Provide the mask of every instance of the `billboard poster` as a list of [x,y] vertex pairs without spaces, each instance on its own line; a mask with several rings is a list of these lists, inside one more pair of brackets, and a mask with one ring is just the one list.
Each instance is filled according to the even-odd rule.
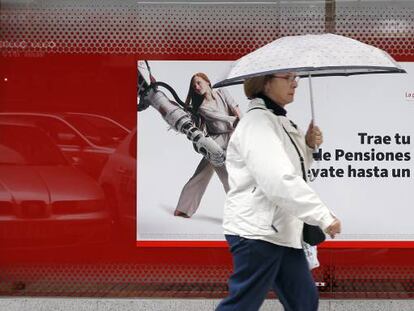
[[[408,73],[388,75],[383,74],[346,77],[323,77],[313,79],[316,119],[316,123],[324,132],[324,143],[321,147],[322,160],[314,163],[309,173],[311,184],[323,200],[338,216],[343,222],[343,233],[337,237],[339,241],[409,241],[414,239],[411,220],[414,215],[411,208],[411,192],[414,185],[413,134],[412,118],[414,111],[414,91],[412,82],[414,78],[414,63],[405,62],[400,64]],[[202,195],[202,200],[190,218],[174,216],[183,187],[193,175],[202,158],[185,135],[176,131],[163,119],[162,112],[151,106],[138,113],[137,182],[137,241],[224,241],[221,224],[225,197],[224,186],[215,172],[205,186],[198,187],[194,195]],[[224,77],[231,65],[231,61],[149,61],[152,75],[157,80],[169,84],[175,91],[180,99],[184,101],[188,93],[191,77],[197,72],[204,72],[213,84]],[[301,79],[297,88],[294,102],[287,106],[288,116],[305,131],[311,119],[308,79]],[[247,109],[248,101],[244,95],[242,85],[226,87],[227,92],[238,105],[243,114]],[[169,91],[159,87],[171,101],[175,100]]]

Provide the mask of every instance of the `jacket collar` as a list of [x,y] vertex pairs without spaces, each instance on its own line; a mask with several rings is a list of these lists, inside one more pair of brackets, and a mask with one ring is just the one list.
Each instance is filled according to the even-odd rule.
[[275,102],[265,95],[261,93],[261,94],[258,95],[258,98],[260,98],[264,101],[266,108],[270,110],[274,114],[280,116],[286,116],[287,112],[284,108],[277,103]]
[[[266,106],[266,101],[263,99],[259,97],[252,99],[249,104],[248,111],[254,109],[260,108],[268,111],[273,114],[277,116],[282,116],[286,117],[286,110],[280,106],[276,104],[272,104],[274,103],[269,99],[271,107],[269,109],[269,102]],[[293,122],[287,118],[281,118],[280,120],[288,132],[293,133],[299,133],[297,125]],[[276,113],[274,109],[273,111],[273,106],[276,106]]]
[[264,94],[263,96],[254,98],[250,102],[248,110],[250,110],[254,108],[260,108],[268,110],[270,112],[275,115],[280,116],[286,116],[287,111],[283,108],[272,101],[267,97]]

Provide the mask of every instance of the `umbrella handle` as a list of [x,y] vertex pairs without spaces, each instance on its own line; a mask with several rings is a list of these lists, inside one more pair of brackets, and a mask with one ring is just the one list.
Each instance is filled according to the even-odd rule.
[[[308,75],[310,99],[311,109],[311,114],[313,125],[316,125],[316,121],[314,105],[313,93],[312,82],[312,77],[310,72]],[[321,152],[319,146],[316,145],[313,152],[313,156],[314,160],[319,161],[321,160]]]
[[323,160],[322,159],[322,153],[320,148],[318,147],[320,146],[316,146],[313,151],[312,155],[314,160],[317,161]]
[[316,123],[315,111],[314,106],[313,92],[312,81],[312,77],[310,72],[308,76],[309,86],[310,99],[311,111],[311,115],[314,126]]

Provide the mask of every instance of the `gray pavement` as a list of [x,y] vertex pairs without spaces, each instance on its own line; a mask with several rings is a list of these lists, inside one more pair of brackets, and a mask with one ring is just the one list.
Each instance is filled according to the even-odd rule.
[[[109,299],[87,298],[13,298],[4,297],[0,299],[0,311],[133,311],[164,311],[213,311],[219,300],[213,299]],[[412,300],[321,300],[319,311],[414,311],[414,299]],[[259,311],[283,311],[283,309],[277,300],[267,300]]]

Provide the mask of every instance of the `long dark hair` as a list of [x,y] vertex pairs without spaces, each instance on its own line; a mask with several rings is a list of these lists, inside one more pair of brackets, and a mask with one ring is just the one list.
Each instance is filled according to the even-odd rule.
[[208,77],[205,73],[199,72],[193,75],[190,81],[189,89],[185,102],[185,108],[195,115],[197,114],[198,110],[202,103],[204,99],[204,95],[197,94],[194,89],[193,84],[195,78],[198,77],[204,80],[209,83],[210,89],[211,87],[211,83]]

